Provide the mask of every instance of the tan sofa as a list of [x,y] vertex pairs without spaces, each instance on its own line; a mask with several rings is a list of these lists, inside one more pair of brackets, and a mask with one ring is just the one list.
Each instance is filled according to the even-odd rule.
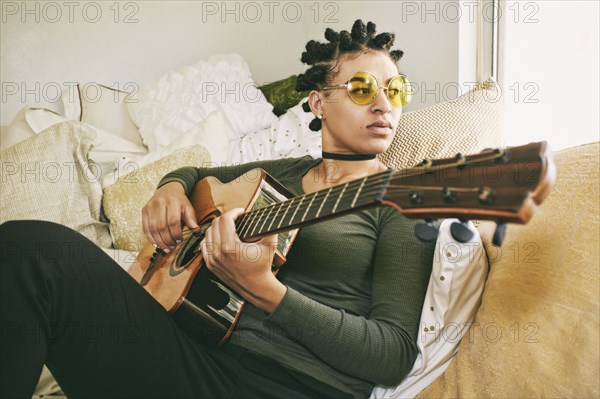
[[[553,191],[535,214],[533,220],[525,226],[510,225],[502,248],[487,247],[491,266],[481,305],[473,325],[460,344],[458,352],[443,375],[417,396],[418,398],[491,397],[504,398],[561,397],[600,398],[599,341],[599,271],[600,225],[599,221],[600,181],[599,169],[600,145],[596,142],[559,151],[554,154],[557,176]],[[481,235],[489,237],[489,230]]]
[[[474,323],[460,344],[458,353],[445,372],[417,397],[423,398],[436,397],[600,397],[599,368],[599,246],[599,143],[593,143],[556,152],[554,156],[558,174],[554,189],[527,226],[510,225],[502,248],[487,247],[491,268],[481,305]],[[496,96],[476,91],[449,102],[405,115],[391,149],[382,157],[384,162],[398,168],[410,167],[426,157],[451,156],[457,152],[470,153],[486,147],[501,146],[499,102],[488,101]],[[36,394],[58,393],[56,383],[46,373]],[[490,224],[482,223],[480,229],[485,240],[490,241]]]

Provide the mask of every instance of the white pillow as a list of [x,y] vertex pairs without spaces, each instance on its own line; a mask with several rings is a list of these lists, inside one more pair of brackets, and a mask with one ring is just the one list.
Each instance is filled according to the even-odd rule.
[[[141,157],[148,153],[147,148],[140,143],[135,143],[91,125],[85,124],[91,128],[97,133],[88,155],[89,160],[94,162],[98,165],[99,169],[92,169],[98,179],[112,171],[116,170],[118,165],[124,159],[130,159],[133,157]],[[25,111],[25,118],[31,128],[35,133],[39,133],[53,125],[69,121],[66,117],[44,108],[31,108]]]
[[178,149],[192,146],[197,144],[201,144],[209,151],[212,162],[212,166],[219,166],[225,162],[228,152],[229,141],[225,138],[227,126],[221,112],[216,111],[210,114],[204,121],[199,123],[194,126],[183,135],[180,136],[167,146],[156,151],[151,152],[144,156],[138,157],[133,156],[128,158],[124,157],[121,159],[115,171],[103,177],[101,184],[103,189],[115,183],[121,177],[129,173],[136,171],[144,166],[156,161],[164,157]]
[[68,121],[68,118],[53,111],[48,109],[31,107],[26,111],[25,116],[26,121],[33,131],[37,134],[51,126],[60,123]]
[[165,146],[203,120],[212,112],[218,110],[222,111],[229,126],[228,138],[239,138],[246,134],[264,129],[277,120],[272,111],[273,107],[268,102],[253,80],[248,65],[239,54],[212,56],[208,61],[185,67],[167,74],[141,89],[138,95],[139,101],[129,103],[129,112],[150,152]]
[[114,89],[97,83],[79,83],[74,90],[64,92],[62,98],[65,114],[67,118],[81,121],[109,132],[137,145],[143,146],[142,139],[137,128],[129,115],[128,104],[138,102],[136,94]]
[[0,150],[5,150],[26,139],[35,135],[35,133],[29,125],[26,119],[26,114],[30,107],[28,104],[22,108],[8,125],[3,127],[0,136]]
[[466,243],[457,242],[452,236],[450,230],[451,226],[458,219],[445,219],[440,226],[431,276],[421,316],[418,338],[419,353],[411,371],[401,384],[393,388],[375,387],[371,395],[371,399],[413,398],[444,372],[458,349],[458,345],[474,320],[481,302],[481,298],[488,273],[487,257],[479,234],[471,222],[467,222],[469,229],[474,233],[474,237]]
[[147,148],[141,144],[134,143],[96,127],[90,125],[97,133],[96,139],[88,155],[89,159],[95,162],[101,169],[101,176],[103,177],[116,171],[121,163],[125,160],[138,157],[142,157],[148,154]]
[[232,164],[245,163],[260,160],[268,160],[309,155],[315,158],[321,157],[321,131],[315,132],[308,128],[309,123],[314,119],[314,115],[303,110],[301,104],[306,100],[302,100],[299,104],[291,108],[268,128],[247,135],[231,142],[231,153],[227,163]]

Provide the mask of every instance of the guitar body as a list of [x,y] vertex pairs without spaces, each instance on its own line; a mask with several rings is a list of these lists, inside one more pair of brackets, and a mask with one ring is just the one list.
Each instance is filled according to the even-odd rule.
[[[217,216],[234,208],[242,208],[248,211],[261,208],[273,203],[284,201],[293,195],[261,169],[254,169],[225,184],[212,177],[207,177],[197,183],[190,198],[201,230],[196,234],[184,226],[183,231],[184,241],[167,254],[148,244],[141,251],[128,272],[137,281],[173,316],[179,326],[198,342],[211,346],[218,346],[227,341],[236,324],[244,305],[244,299],[221,281],[205,267],[199,247],[206,230]],[[297,234],[298,228],[280,233],[273,263],[274,273],[285,262],[285,258]]]

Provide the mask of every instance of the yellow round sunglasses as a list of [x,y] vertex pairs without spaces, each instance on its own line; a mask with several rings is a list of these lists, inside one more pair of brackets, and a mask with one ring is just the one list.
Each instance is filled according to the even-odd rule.
[[327,86],[322,90],[329,90],[333,89],[346,88],[350,99],[357,104],[362,105],[367,105],[373,103],[379,92],[380,88],[384,90],[390,103],[395,107],[402,107],[408,105],[412,99],[412,90],[409,79],[404,75],[398,75],[391,78],[388,83],[387,87],[379,86],[378,82],[374,75],[368,72],[356,72],[347,83],[341,85]]

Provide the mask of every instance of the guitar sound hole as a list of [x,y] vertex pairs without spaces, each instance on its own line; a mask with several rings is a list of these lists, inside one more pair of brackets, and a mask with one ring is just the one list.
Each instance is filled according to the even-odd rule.
[[185,243],[177,258],[176,265],[181,268],[191,262],[198,253],[194,251],[198,249],[200,243],[204,236],[203,234],[192,234]]
[[195,303],[203,303],[210,306],[216,310],[220,310],[226,307],[230,300],[230,296],[213,281],[218,280],[214,274],[207,270],[206,267],[202,267],[198,272],[187,295],[188,299]]

